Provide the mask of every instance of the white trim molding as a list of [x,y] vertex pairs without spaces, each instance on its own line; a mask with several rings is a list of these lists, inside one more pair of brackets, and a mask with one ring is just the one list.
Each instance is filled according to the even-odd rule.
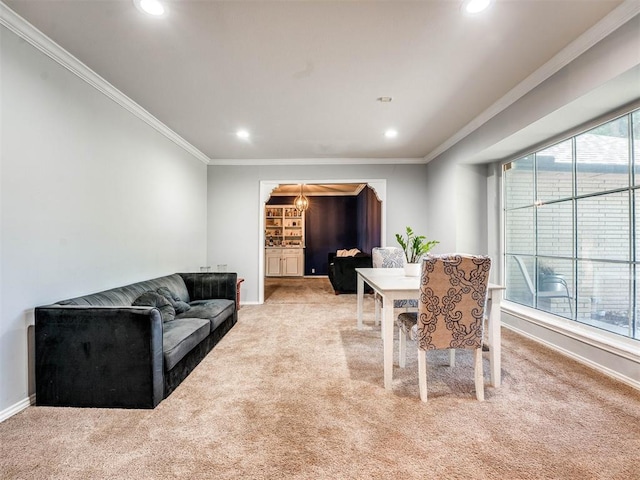
[[143,121],[177,145],[202,162],[208,165],[211,159],[134,101],[112,85],[82,62],[29,23],[12,10],[0,0],[0,25],[4,26],[11,31],[103,94],[110,99]]
[[367,184],[374,192],[380,202],[385,203],[386,201],[386,179],[370,179],[366,180],[354,179],[326,180],[307,179],[305,180],[260,180],[260,192],[259,197],[261,202],[265,203],[269,200],[272,191],[282,184],[300,184],[313,185],[336,184]]
[[275,159],[271,158],[253,159],[214,159],[210,160],[210,165],[229,166],[282,165],[362,165],[415,164],[423,164],[427,163],[424,157],[414,158],[342,158],[279,158]]
[[24,399],[5,409],[0,412],[0,423],[17,414],[28,407],[35,404],[35,393],[29,397]]
[[634,388],[640,390],[640,341],[618,335],[593,327],[504,300],[501,304],[503,326],[594,369]]

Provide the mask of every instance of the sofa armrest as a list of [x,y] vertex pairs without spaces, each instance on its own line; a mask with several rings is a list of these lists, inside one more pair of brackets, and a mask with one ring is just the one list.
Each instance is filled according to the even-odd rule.
[[35,351],[36,405],[59,406],[142,408],[154,408],[163,398],[164,390],[163,367],[163,328],[161,316],[157,308],[141,307],[108,307],[51,305],[35,309]]
[[213,299],[226,299],[236,301],[237,285],[237,273],[221,273],[217,272],[209,273],[205,272],[203,273],[178,273],[183,279],[187,288],[189,295],[191,301],[195,301]]

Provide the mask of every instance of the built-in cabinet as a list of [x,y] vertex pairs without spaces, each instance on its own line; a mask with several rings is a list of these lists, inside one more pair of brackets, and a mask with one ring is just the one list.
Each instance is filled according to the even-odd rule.
[[292,205],[273,206],[269,204],[265,209],[265,276],[304,276],[304,231],[304,212],[300,212]]
[[265,253],[265,272],[266,276],[304,276],[304,252],[303,248],[292,247],[290,248],[271,248],[267,247]]

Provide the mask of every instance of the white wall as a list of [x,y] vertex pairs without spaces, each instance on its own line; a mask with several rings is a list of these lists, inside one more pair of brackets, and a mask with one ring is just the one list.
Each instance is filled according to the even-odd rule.
[[457,191],[455,219],[456,223],[456,251],[473,254],[488,254],[487,243],[487,165],[458,165],[456,169],[456,187]]
[[493,260],[491,274],[491,281],[495,283],[500,283],[502,278],[502,265],[501,252],[503,251],[502,232],[502,228],[500,212],[501,206],[501,167],[495,163],[487,166],[486,195],[487,200],[486,209],[487,239],[487,253]]
[[487,223],[487,167],[483,165],[462,165],[449,159],[431,161],[427,166],[427,188],[428,202],[432,207],[429,212],[428,223],[428,230],[433,237],[442,242],[435,251],[443,253],[461,252],[475,254],[490,254],[487,243],[488,228]]
[[[460,230],[466,212],[458,202],[463,198],[448,191],[455,184],[460,189],[469,181],[473,189],[475,173],[460,166],[472,162],[475,156],[509,137],[523,132],[533,124],[543,124],[544,120],[568,105],[580,105],[582,100],[598,89],[628,73],[640,64],[640,15],[624,25],[465,138],[428,164],[428,185],[430,202],[435,203],[444,198],[451,201],[442,203],[443,208],[429,218],[429,228],[437,237],[446,239],[447,247],[462,246],[466,236]],[[504,325],[540,341],[584,363],[588,364],[637,387],[640,383],[640,355],[631,354],[624,350],[624,362],[621,349],[603,337],[596,345],[586,334],[581,333],[582,327],[574,323],[561,328],[548,322],[540,312],[529,310],[526,314],[514,313],[519,307],[507,305],[502,317]],[[501,159],[495,158],[495,163],[488,167],[485,182],[485,198],[481,201],[487,204],[487,252],[497,260],[496,264],[500,266],[502,251],[500,228],[501,222],[500,198],[501,194]],[[573,108],[574,113],[581,112],[583,116],[571,116],[571,123],[563,126],[567,130],[592,120],[594,115],[601,115],[604,109],[615,110],[624,104],[612,104],[609,97],[598,102],[588,101],[583,109]],[[534,145],[522,144],[513,148],[513,152],[530,150]],[[563,133],[555,129],[546,133],[548,139]],[[500,281],[501,276],[495,277],[493,273],[494,281]]]
[[259,279],[259,223],[262,212],[259,194],[260,180],[270,180],[314,183],[313,180],[342,180],[387,179],[386,226],[386,245],[396,245],[394,233],[402,233],[407,225],[431,238],[436,238],[428,229],[428,218],[436,206],[429,204],[427,193],[426,165],[327,165],[303,166],[208,166],[208,262],[214,266],[220,263],[228,265],[228,270],[237,272],[245,281],[242,286],[242,302],[257,302]]
[[23,406],[34,389],[28,350],[28,328],[33,322],[33,307],[54,301],[171,273],[194,269],[206,262],[206,166],[133,115],[3,27],[0,31],[0,153],[0,420]]
[[456,222],[455,218],[457,197],[456,192],[457,185],[456,178],[457,167],[455,162],[446,160],[440,161],[435,160],[427,164],[427,182],[426,186],[427,198],[427,203],[430,207],[430,213],[428,217],[428,230],[431,236],[441,242],[436,251],[444,253],[456,251]]

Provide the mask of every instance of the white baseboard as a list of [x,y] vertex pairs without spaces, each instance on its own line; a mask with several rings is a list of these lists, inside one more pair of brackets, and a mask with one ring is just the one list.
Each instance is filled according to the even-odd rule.
[[35,404],[35,394],[32,395],[1,411],[0,412],[0,423],[25,409],[30,406]]
[[572,351],[561,347],[538,336],[508,324],[503,323],[502,326],[516,333],[543,345],[582,364],[594,369],[631,387],[640,390],[640,382],[621,374],[620,372],[615,371],[584,357],[579,355]]

